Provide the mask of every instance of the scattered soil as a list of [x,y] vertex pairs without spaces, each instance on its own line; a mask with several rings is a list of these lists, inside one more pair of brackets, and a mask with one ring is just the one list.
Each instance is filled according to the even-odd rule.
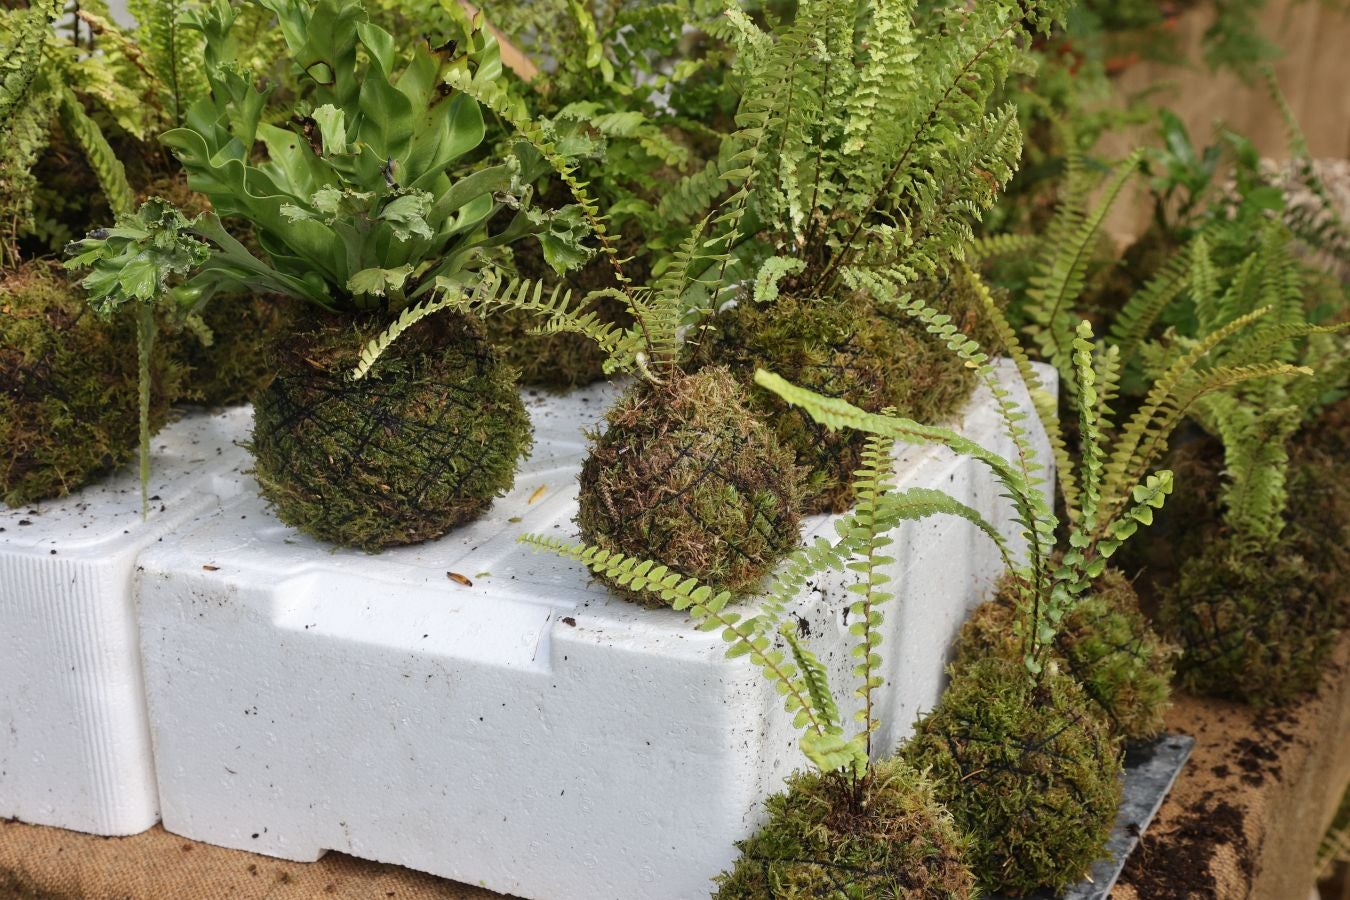
[[1111,896],[1113,900],[1190,900],[1197,898],[1284,898],[1305,895],[1296,891],[1311,878],[1313,853],[1350,775],[1350,760],[1342,750],[1350,744],[1350,688],[1346,676],[1350,636],[1343,638],[1333,665],[1326,672],[1320,692],[1284,706],[1255,710],[1240,704],[1179,694],[1167,718],[1167,730],[1192,734],[1198,742],[1174,789],[1133,854]]

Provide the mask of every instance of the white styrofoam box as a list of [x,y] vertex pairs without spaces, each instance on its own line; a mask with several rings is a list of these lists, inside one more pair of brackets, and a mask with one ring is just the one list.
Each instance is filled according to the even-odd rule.
[[[763,798],[804,762],[780,699],[745,659],[727,660],[720,634],[697,632],[680,612],[644,609],[613,597],[577,565],[517,545],[522,531],[571,536],[584,427],[596,420],[611,394],[586,393],[531,403],[538,443],[515,488],[484,519],[433,543],[372,556],[320,545],[276,522],[252,492],[143,555],[142,639],[164,826],[181,836],[296,860],[314,860],[328,849],[403,865],[526,898],[646,900],[707,896],[712,876],[735,860],[735,843],[759,825]],[[887,607],[884,650],[889,681],[879,695],[887,714],[874,750],[887,753],[939,695],[949,640],[999,572],[999,559],[990,542],[962,519],[933,519],[900,527],[893,550],[896,600]],[[931,446],[900,453],[903,484],[946,489],[1010,531],[1008,506],[982,466]],[[801,627],[835,673],[836,695],[850,693],[846,596],[840,578],[821,578],[800,600]],[[987,392],[970,403],[960,428],[991,449],[1010,452]],[[809,520],[807,532],[830,530],[829,518]],[[472,588],[448,578],[450,571],[470,578]]]
[[139,481],[135,466],[60,500],[0,512],[0,816],[105,835],[134,834],[158,821],[158,805],[143,687],[133,582],[134,563],[142,550],[239,489],[239,477],[224,477],[247,465],[248,454],[234,443],[252,416],[246,409],[216,414],[195,414],[167,428],[152,440],[151,513],[142,521]]

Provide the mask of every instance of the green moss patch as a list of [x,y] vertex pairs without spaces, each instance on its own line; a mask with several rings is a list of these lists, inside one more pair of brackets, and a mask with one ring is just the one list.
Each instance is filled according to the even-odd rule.
[[531,424],[516,389],[514,372],[498,360],[476,324],[464,318],[441,316],[423,322],[406,333],[361,382],[347,379],[361,348],[382,326],[328,323],[284,341],[275,351],[276,378],[256,400],[253,439],[257,480],[282,521],[323,540],[373,551],[433,539],[482,514],[496,497],[511,487],[520,460],[531,448]]
[[[1257,705],[1275,704],[1317,686],[1322,670],[1336,644],[1344,618],[1344,598],[1327,590],[1325,578],[1300,552],[1300,536],[1288,534],[1278,545],[1267,548],[1246,548],[1217,536],[1201,553],[1184,562],[1178,582],[1164,591],[1158,618],[1165,634],[1181,646],[1184,653],[1177,670],[1182,684],[1193,691],[1237,699]],[[1324,534],[1308,541],[1316,548]]]
[[[790,452],[777,443],[772,432],[749,411],[742,386],[724,369],[710,368],[691,376],[673,371],[664,384],[639,383],[624,394],[607,415],[607,430],[595,437],[581,473],[578,521],[584,542],[641,559],[651,559],[717,588],[739,592],[754,586],[784,556],[799,544],[800,481]],[[649,596],[635,596],[618,585],[610,585],[624,595],[647,604],[660,603]]]
[[768,822],[751,838],[738,844],[741,854],[732,870],[718,877],[717,900],[801,900],[824,897],[853,900],[969,898],[975,894],[974,879],[964,860],[967,841],[958,831],[949,813],[936,801],[932,785],[912,767],[896,758],[876,763],[858,788],[840,776],[809,772],[790,777],[787,790],[767,799]]
[[[0,278],[0,473],[5,503],[15,506],[63,496],[126,462],[134,455],[138,440],[136,327],[132,314],[120,315],[106,323],[99,320],[85,302],[82,290],[55,264],[35,261]],[[182,388],[182,368],[170,363],[162,341],[152,356],[151,427],[157,431],[168,419],[169,405]]]
[[806,471],[805,508],[808,512],[843,512],[853,503],[853,474],[860,468],[867,435],[854,431],[831,432],[775,396],[753,386],[754,371],[761,367],[823,395],[842,398],[873,413],[892,406],[898,414],[924,422],[938,422],[949,416],[969,394],[975,378],[950,351],[901,313],[883,312],[857,294],[833,302],[807,302],[786,293],[772,304],[756,304],[747,299],[714,317],[693,355],[694,364],[706,359],[726,366],[750,388],[755,409],[764,414],[778,436]]
[[1120,749],[1106,722],[1093,712],[1084,693],[1071,677],[1047,669],[1036,684],[1020,664],[989,656],[957,672],[938,706],[919,723],[915,737],[900,751],[905,759],[934,778],[938,799],[950,809],[958,826],[970,836],[969,862],[984,890],[1020,895],[1044,887],[1057,890],[1082,878],[1102,854],[1122,798]]
[[208,305],[201,316],[211,333],[212,343],[208,346],[191,333],[180,334],[178,343],[183,360],[190,370],[188,398],[214,409],[248,402],[269,385],[274,375],[270,357],[271,346],[291,327],[293,315],[290,303],[282,298],[251,295],[243,297],[221,297]]
[[[1174,651],[1155,633],[1139,609],[1138,598],[1130,582],[1119,571],[1107,569],[1092,588],[1064,618],[1055,648],[1068,673],[1077,679],[1097,711],[1109,721],[1118,737],[1143,740],[1157,735],[1163,728],[1163,717],[1170,703]],[[1005,576],[994,599],[979,606],[964,625],[957,642],[955,668],[962,669],[991,655],[1016,663],[1024,655],[1021,641],[1012,633],[1016,615],[1010,581]]]

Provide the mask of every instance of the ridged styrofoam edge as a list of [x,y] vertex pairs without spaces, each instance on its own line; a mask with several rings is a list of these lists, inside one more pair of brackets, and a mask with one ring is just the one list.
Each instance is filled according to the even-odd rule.
[[[165,828],[193,839],[305,861],[332,849],[533,898],[684,898],[701,896],[760,820],[762,799],[804,762],[780,699],[743,659],[727,660],[720,635],[695,631],[681,613],[638,608],[613,597],[574,564],[517,545],[523,531],[571,536],[584,429],[599,419],[612,388],[530,401],[539,440],[514,489],[481,520],[437,542],[371,556],[321,545],[277,523],[251,489],[143,556],[141,598],[146,677]],[[897,599],[885,611],[886,684],[877,694],[887,712],[874,749],[887,753],[940,694],[949,640],[1001,570],[994,545],[963,520],[932,519],[898,528],[890,552]],[[909,448],[898,453],[902,485],[946,489],[1013,535],[1009,507],[986,468],[938,447]],[[795,610],[843,697],[852,665],[843,581],[830,576],[810,585]],[[965,410],[959,430],[992,450],[1012,452],[989,395],[980,390]],[[831,532],[831,518],[810,519],[806,535]],[[1006,366],[1001,372],[1026,411],[1030,406]],[[1036,435],[1037,452],[1049,459],[1044,435]]]
[[196,413],[162,431],[152,442],[151,512],[142,520],[139,481],[133,466],[63,499],[0,512],[0,816],[105,835],[133,834],[158,821],[158,804],[142,681],[132,573],[138,556],[148,546],[237,491],[249,456],[234,443],[252,419],[247,409],[212,415]]

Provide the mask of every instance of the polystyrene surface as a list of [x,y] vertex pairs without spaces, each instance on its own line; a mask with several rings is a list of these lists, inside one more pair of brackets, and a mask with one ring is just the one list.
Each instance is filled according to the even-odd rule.
[[[517,545],[523,531],[572,536],[584,428],[599,419],[613,389],[593,389],[562,398],[531,398],[537,443],[514,488],[483,519],[433,543],[371,555],[329,548],[277,523],[251,488],[142,556],[142,642],[165,828],[187,837],[297,860],[313,860],[329,849],[411,867],[524,897],[586,900],[706,897],[712,876],[734,861],[735,847],[760,821],[762,800],[804,762],[780,700],[743,659],[727,660],[719,634],[695,631],[680,612],[644,609],[613,597],[579,566]],[[939,518],[903,525],[890,552],[897,600],[886,608],[884,721],[875,748],[887,752],[938,697],[950,638],[999,572],[997,551],[965,520]],[[946,489],[1012,533],[1009,508],[983,467],[940,448],[905,448],[898,456],[903,485]],[[813,581],[796,606],[801,628],[832,670],[837,695],[848,694],[847,604],[841,578]],[[970,402],[959,428],[992,450],[1010,452],[987,392]],[[809,519],[807,533],[833,533],[829,517]]]
[[142,520],[139,480],[133,466],[63,499],[0,512],[0,816],[105,835],[136,834],[158,821],[158,807],[142,681],[132,573],[140,552],[198,513],[220,506],[221,498],[238,489],[248,455],[234,443],[252,418],[246,409],[215,414],[193,414],[153,438],[150,513]]

